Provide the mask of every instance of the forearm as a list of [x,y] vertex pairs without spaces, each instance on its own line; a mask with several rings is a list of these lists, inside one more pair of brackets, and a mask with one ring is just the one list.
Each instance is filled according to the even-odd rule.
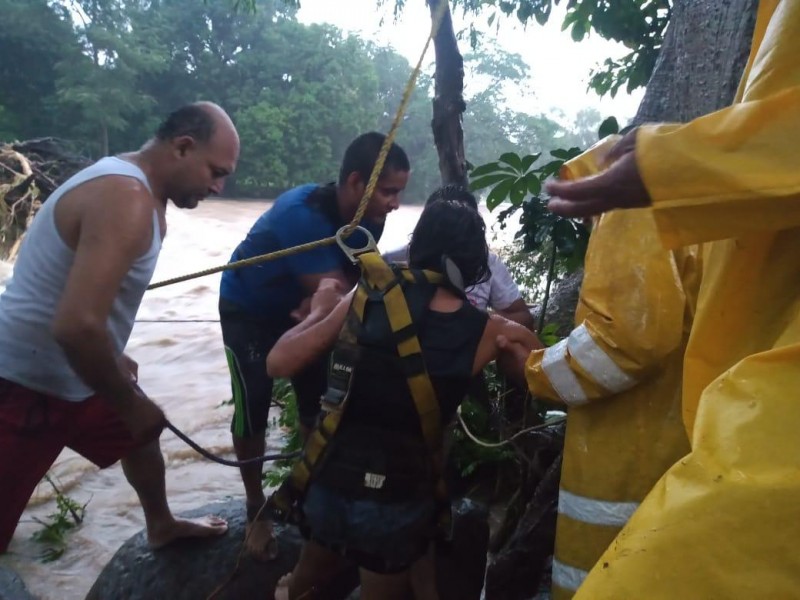
[[[526,376],[529,389],[533,395],[571,405],[581,405],[610,398],[635,386],[652,376],[652,372],[660,366],[666,355],[645,347],[649,337],[646,333],[642,334],[642,343],[630,338],[619,329],[615,344],[610,343],[608,337],[614,334],[614,330],[597,330],[590,321],[585,321],[580,326],[573,330],[567,338],[552,346],[532,353],[526,363]],[[675,351],[680,340],[679,334],[674,344],[663,344],[663,349],[670,347]]]
[[671,248],[702,242],[739,237],[750,232],[785,229],[800,226],[800,172],[797,168],[797,154],[794,142],[800,135],[800,122],[795,113],[800,100],[800,85],[763,99],[735,105],[684,125],[643,126],[637,134],[636,158],[645,185],[653,201],[653,211],[663,240]]
[[268,374],[272,377],[291,377],[300,372],[330,348],[332,341],[336,339],[341,328],[341,323],[337,324],[332,314],[326,314],[318,310],[314,310],[300,323],[285,333],[278,341],[268,355],[266,366]]
[[509,320],[517,323],[530,330],[532,330],[534,326],[534,320],[526,305],[524,308],[518,307],[510,307],[506,309],[497,311],[497,313]]
[[135,384],[130,374],[121,369],[106,328],[99,325],[89,325],[64,327],[55,326],[54,331],[56,339],[62,348],[70,365],[79,377],[93,390],[116,408],[125,408],[137,395]]

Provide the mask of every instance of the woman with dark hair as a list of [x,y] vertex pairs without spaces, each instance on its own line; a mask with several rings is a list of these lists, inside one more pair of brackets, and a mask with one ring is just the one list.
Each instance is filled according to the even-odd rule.
[[[468,300],[472,305],[483,310],[491,310],[532,330],[534,326],[533,317],[521,292],[504,262],[496,253],[490,251],[488,259],[489,276],[482,281],[465,289]],[[458,201],[478,212],[478,200],[466,187],[454,184],[448,184],[437,189],[426,199],[425,206],[442,201]],[[388,261],[405,263],[408,259],[408,245],[385,253],[384,258]]]
[[[380,311],[365,312],[364,324],[356,340],[360,352],[353,368],[346,409],[323,457],[315,468],[302,505],[308,537],[297,566],[288,581],[288,598],[314,598],[348,562],[359,565],[362,600],[405,598],[438,598],[430,561],[424,560],[436,531],[437,507],[434,491],[436,483],[431,452],[423,436],[420,417],[399,358],[396,335],[376,336],[370,323]],[[498,315],[490,316],[469,304],[461,290],[488,277],[488,254],[483,220],[477,212],[459,201],[443,200],[426,206],[412,235],[409,253],[409,267],[442,273],[446,262],[458,268],[462,282],[449,269],[451,285],[414,284],[403,287],[408,306],[418,306],[414,323],[424,365],[431,382],[442,423],[448,423],[463,398],[472,377],[498,356],[498,340],[508,335],[525,336],[531,349],[541,347],[535,335],[521,326]],[[272,377],[289,377],[328,352],[336,345],[352,303],[353,292],[343,297],[337,282],[324,281],[314,296],[309,317],[280,338],[267,358],[268,371]],[[427,572],[419,577],[418,568]]]

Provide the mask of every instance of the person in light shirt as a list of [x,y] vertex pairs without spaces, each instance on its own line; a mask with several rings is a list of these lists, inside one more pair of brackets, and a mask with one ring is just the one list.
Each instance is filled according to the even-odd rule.
[[[490,252],[489,257],[490,278],[466,289],[467,298],[473,306],[482,310],[491,310],[532,330],[534,323],[529,309],[507,267],[496,253]],[[426,201],[425,206],[440,200],[449,200],[461,202],[478,211],[478,204],[474,195],[465,188],[457,185],[445,185],[433,192]],[[408,257],[408,245],[383,254],[386,260],[392,262],[406,262]]]

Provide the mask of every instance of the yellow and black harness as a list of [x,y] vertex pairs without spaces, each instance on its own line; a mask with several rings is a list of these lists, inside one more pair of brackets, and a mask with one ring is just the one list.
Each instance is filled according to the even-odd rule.
[[[442,473],[443,461],[441,450],[442,428],[439,405],[434,388],[423,359],[415,322],[406,297],[408,286],[418,285],[460,287],[460,273],[448,262],[443,270],[447,275],[427,270],[417,270],[387,264],[379,253],[369,232],[363,230],[368,238],[368,245],[360,249],[349,248],[339,237],[339,244],[353,262],[361,267],[361,276],[345,321],[330,360],[328,388],[322,399],[322,412],[316,428],[309,435],[302,454],[288,478],[270,497],[269,506],[276,519],[303,525],[302,502],[311,480],[326,454],[329,444],[336,434],[348,404],[348,397],[359,357],[358,336],[363,327],[368,305],[383,307],[389,323],[403,373],[418,416],[423,438],[429,454],[434,482],[434,495],[437,506],[437,532],[446,537],[450,535],[450,505]],[[382,475],[367,473],[363,485],[368,488],[379,488],[383,485]]]

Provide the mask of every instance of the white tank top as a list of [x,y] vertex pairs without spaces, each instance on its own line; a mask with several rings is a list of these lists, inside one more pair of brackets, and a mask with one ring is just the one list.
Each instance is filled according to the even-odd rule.
[[[65,244],[57,230],[54,217],[56,204],[64,194],[84,183],[102,176],[117,175],[131,177],[140,181],[152,192],[145,174],[132,163],[113,157],[107,157],[76,174],[55,190],[36,215],[21,245],[14,269],[5,291],[0,297],[0,376],[31,389],[71,401],[83,401],[94,393],[72,369],[62,349],[53,337],[51,330],[56,308],[64,289],[74,258],[74,252]],[[109,334],[116,354],[120,355],[128,341],[143,294],[152,277],[161,247],[161,239],[158,215],[153,211],[153,241],[148,251],[136,260],[122,282],[107,322]]]

